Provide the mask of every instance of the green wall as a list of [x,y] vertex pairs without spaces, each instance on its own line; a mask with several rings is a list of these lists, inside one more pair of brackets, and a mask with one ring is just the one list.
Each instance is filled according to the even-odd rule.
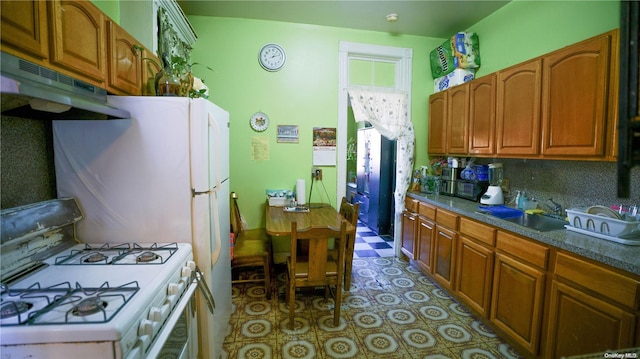
[[[416,167],[426,163],[427,99],[433,91],[428,55],[443,39],[267,21],[197,16],[188,16],[198,36],[192,56],[194,61],[216,69],[213,73],[198,65],[194,67],[195,75],[204,79],[210,90],[212,101],[229,111],[231,115],[231,190],[239,193],[241,209],[251,228],[264,226],[265,188],[292,188],[296,178],[306,178],[309,191],[312,162],[311,133],[313,127],[337,127],[338,42],[344,41],[413,48],[412,119],[416,133]],[[465,31],[475,31],[479,34],[482,65],[477,74],[481,76],[604,32],[619,26],[619,1],[531,1],[515,0]],[[272,74],[262,70],[257,61],[257,54],[261,46],[270,42],[279,43],[287,52],[288,60],[283,70]],[[314,186],[312,201],[335,201],[336,186],[335,167],[324,167],[323,182]],[[299,125],[300,141],[297,145],[276,143],[276,129],[278,125]],[[249,118],[255,111],[263,111],[271,117],[271,126],[263,133],[252,132],[248,124]],[[267,140],[269,147],[268,160],[251,160],[251,140],[255,137]],[[93,0],[107,15],[119,21],[118,1]]]
[[481,66],[477,75],[482,76],[597,35],[619,27],[620,7],[620,1],[615,0],[595,1],[569,1],[515,0],[503,7],[493,14],[474,25],[467,30],[478,33],[480,45]]
[[[194,67],[195,76],[203,78],[210,89],[210,99],[230,112],[231,190],[238,193],[240,206],[250,228],[264,226],[265,189],[293,189],[297,177],[307,180],[307,198],[309,193],[312,162],[312,127],[337,127],[338,112],[338,41],[343,41],[413,48],[413,100],[412,116],[417,133],[426,133],[427,104],[426,97],[432,90],[431,78],[427,66],[429,49],[438,45],[443,40],[414,36],[401,36],[384,33],[267,21],[195,16],[189,18],[199,38],[192,53],[193,60],[211,67],[216,71],[210,72],[198,66]],[[263,45],[271,41],[283,46],[287,54],[287,63],[281,71],[272,73],[263,70],[257,62],[257,53]],[[336,184],[336,167],[323,167],[323,182],[314,184],[312,202],[329,201],[335,206]],[[299,144],[276,143],[277,124],[299,126]],[[255,133],[249,126],[249,118],[256,111],[266,112],[272,121],[270,127],[264,133]],[[251,140],[255,137],[267,139],[269,147],[269,160],[251,160]],[[420,148],[427,148],[423,140]],[[426,158],[425,150],[420,156]]]
[[120,1],[108,0],[90,0],[95,5],[104,13],[114,21],[119,24],[120,20]]

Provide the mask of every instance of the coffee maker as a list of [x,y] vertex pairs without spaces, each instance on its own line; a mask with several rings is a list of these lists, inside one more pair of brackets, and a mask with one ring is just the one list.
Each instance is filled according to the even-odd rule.
[[504,204],[504,198],[501,186],[503,178],[503,169],[501,163],[493,163],[488,165],[489,185],[486,192],[481,196],[480,201],[481,204],[497,205]]

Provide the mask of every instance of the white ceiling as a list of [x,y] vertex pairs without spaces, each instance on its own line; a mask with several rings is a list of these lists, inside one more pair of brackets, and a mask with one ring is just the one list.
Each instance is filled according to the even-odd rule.
[[[440,38],[447,38],[459,31],[463,31],[507,4],[511,0],[459,0],[367,1],[362,0],[356,1],[334,0],[316,1],[306,0],[272,1],[268,0],[252,1],[231,0],[227,1],[177,0],[186,15],[194,15],[257,19],[338,27]],[[393,23],[387,22],[386,16],[392,13],[398,14],[398,21]]]

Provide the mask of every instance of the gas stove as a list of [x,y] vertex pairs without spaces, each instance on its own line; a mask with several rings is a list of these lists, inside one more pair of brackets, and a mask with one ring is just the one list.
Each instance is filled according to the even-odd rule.
[[[63,357],[121,358],[141,358],[154,357],[165,349],[165,342],[175,327],[195,325],[192,296],[197,286],[197,272],[190,243],[154,243],[88,244],[77,243],[60,250],[49,250],[45,258],[34,261],[18,276],[12,275],[9,282],[4,279],[0,289],[0,339],[3,356],[40,358]],[[52,237],[59,241],[60,228],[48,225],[46,230],[38,230],[20,238],[18,246],[13,246],[14,239],[3,237],[3,260],[26,267],[21,252],[31,259],[39,247],[51,247]],[[190,339],[183,341],[193,348],[197,348],[197,343],[189,343]],[[3,211],[3,226],[10,224]]]

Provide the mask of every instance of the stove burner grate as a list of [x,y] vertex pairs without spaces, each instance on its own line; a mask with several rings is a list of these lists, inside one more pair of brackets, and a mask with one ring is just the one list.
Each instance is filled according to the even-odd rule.
[[153,244],[140,245],[136,243],[131,244],[127,243],[110,246],[106,244],[99,247],[93,247],[89,244],[85,244],[85,248],[72,250],[66,254],[56,257],[55,262],[56,265],[139,265],[146,264],[153,265],[166,263],[172,255],[178,251],[178,245],[175,241],[174,243],[162,244],[155,243]]
[[33,304],[29,302],[18,300],[20,301],[11,301],[2,305],[0,308],[0,319],[5,319],[10,318],[17,317],[26,312],[30,310],[33,306]]
[[83,262],[88,263],[96,263],[103,262],[103,260],[106,264],[108,258],[107,256],[100,252],[96,252],[90,254],[84,258]]
[[[69,282],[60,283],[53,286],[42,288],[39,283],[35,283],[28,288],[15,289],[2,285],[3,292],[2,305],[0,309],[3,320],[5,313],[8,317],[12,312],[16,312],[17,320],[11,319],[11,322],[1,322],[1,326],[27,325],[70,324],[106,323],[116,316],[119,311],[129,302],[141,288],[136,280],[122,285],[111,287],[107,281],[98,287],[82,287],[77,281],[74,289]],[[22,302],[35,304],[34,306],[21,311],[25,307],[17,302]]]
[[97,313],[103,310],[107,307],[108,303],[104,301],[98,297],[89,297],[82,300],[76,305],[74,307],[71,312],[73,315],[80,316],[85,316]]
[[144,263],[151,262],[161,257],[155,253],[151,251],[144,251],[144,252],[137,256],[136,258],[136,262],[142,262]]

